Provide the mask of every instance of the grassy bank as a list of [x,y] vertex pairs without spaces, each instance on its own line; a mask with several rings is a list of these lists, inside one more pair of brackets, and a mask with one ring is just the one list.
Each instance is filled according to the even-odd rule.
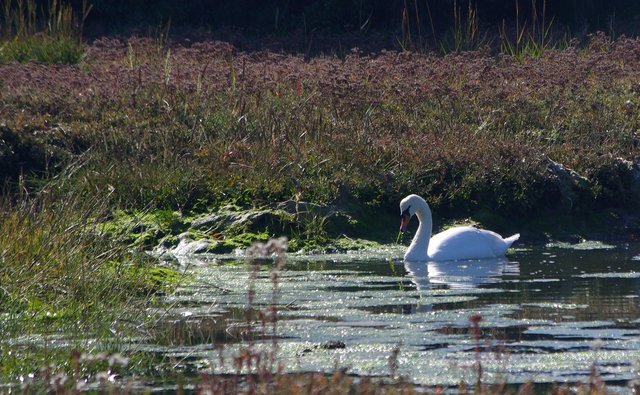
[[102,224],[107,218],[108,197],[90,200],[66,193],[58,194],[56,184],[50,184],[36,196],[18,196],[13,199],[6,196],[0,202],[0,324],[0,382],[15,382],[51,364],[64,369],[71,369],[69,355],[75,350],[92,353],[115,352],[120,346],[118,339],[136,333],[136,325],[151,319],[143,311],[156,295],[169,289],[180,277],[175,271],[154,266],[155,261],[115,239],[107,237]]
[[[164,39],[103,38],[87,46],[78,65],[9,62],[0,66],[0,166],[5,195],[0,220],[0,309],[12,326],[2,334],[8,338],[18,333],[52,331],[81,333],[88,328],[103,339],[120,323],[154,297],[175,276],[155,268],[156,262],[141,253],[160,243],[178,243],[177,235],[193,228],[202,215],[218,215],[193,233],[219,240],[221,252],[274,236],[289,235],[291,249],[330,242],[341,234],[386,242],[395,240],[398,201],[409,192],[425,196],[439,218],[438,227],[448,220],[470,218],[499,231],[554,235],[578,229],[609,236],[612,223],[620,236],[637,231],[638,163],[640,40],[623,38],[613,41],[595,34],[585,46],[546,51],[540,58],[497,56],[479,50],[442,56],[406,52],[354,53],[344,58],[295,56],[269,52],[242,52],[223,42],[168,42]],[[41,361],[58,358],[70,367],[69,354],[56,351],[46,357],[25,347],[18,358],[9,347],[2,350],[3,374],[14,379]],[[251,209],[254,220],[231,228],[227,219]]]
[[[240,53],[224,42],[184,43],[167,46],[162,41],[102,39],[87,48],[85,61],[77,66],[54,66],[42,64],[7,64],[0,66],[3,104],[0,114],[9,151],[4,160],[15,168],[4,176],[14,186],[20,173],[41,178],[53,175],[80,154],[84,160],[66,186],[75,193],[90,196],[112,194],[112,207],[127,209],[159,208],[185,212],[232,202],[245,206],[262,206],[289,199],[325,204],[341,199],[356,201],[362,206],[395,212],[398,200],[409,192],[423,193],[436,211],[446,216],[472,216],[486,211],[525,219],[546,212],[636,208],[637,187],[633,179],[638,150],[638,75],[640,42],[634,39],[611,41],[598,34],[586,47],[547,52],[542,58],[519,61],[511,57],[472,52],[440,56],[390,52],[368,55],[354,54],[344,59],[326,57],[310,59],[267,52]],[[584,180],[566,191],[549,169],[549,159],[576,171]]]

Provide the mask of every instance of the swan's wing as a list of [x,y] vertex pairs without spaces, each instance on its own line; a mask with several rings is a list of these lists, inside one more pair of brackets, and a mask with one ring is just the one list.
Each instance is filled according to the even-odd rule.
[[463,227],[454,227],[433,236],[430,241],[428,250],[428,254],[431,259],[443,260],[477,259],[500,256],[504,254],[508,246],[500,235],[491,231],[478,229],[470,226]]

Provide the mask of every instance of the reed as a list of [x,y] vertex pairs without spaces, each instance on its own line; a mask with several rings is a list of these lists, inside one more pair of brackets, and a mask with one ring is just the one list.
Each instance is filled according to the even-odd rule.
[[469,0],[466,12],[463,13],[461,5],[459,6],[457,0],[454,0],[453,9],[453,27],[439,43],[440,51],[442,54],[455,53],[465,51],[474,51],[490,45],[490,41],[487,34],[481,31],[477,5],[472,4]]
[[547,22],[546,9],[547,11],[546,0],[543,0],[542,6],[541,15],[538,14],[538,8],[536,0],[531,0],[531,21],[524,20],[521,25],[521,20],[519,4],[518,0],[515,1],[516,17],[516,23],[515,32],[511,39],[504,21],[499,30],[500,40],[500,53],[514,58],[521,62],[527,58],[538,58],[543,57],[544,53],[552,49],[563,49],[569,47],[569,40],[565,37],[559,40],[553,41],[552,37],[554,18],[552,18]]

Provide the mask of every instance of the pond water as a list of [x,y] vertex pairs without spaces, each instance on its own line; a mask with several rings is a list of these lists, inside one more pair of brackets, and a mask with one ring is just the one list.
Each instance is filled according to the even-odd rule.
[[[262,261],[259,267],[234,257],[186,260],[194,280],[163,300],[162,317],[151,342],[143,342],[133,347],[167,356],[176,369],[186,372],[233,373],[232,363],[221,364],[220,360],[231,360],[242,346],[272,348],[275,332],[277,361],[289,372],[330,371],[344,366],[351,374],[385,376],[390,374],[390,359],[393,355],[397,374],[418,385],[456,387],[462,382],[476,383],[478,360],[482,365],[482,381],[486,383],[565,383],[588,382],[594,364],[606,384],[625,393],[629,382],[640,379],[640,243],[614,246],[587,242],[576,245],[558,244],[514,250],[505,259],[457,262],[406,264],[401,259],[403,248],[397,248],[371,253],[316,256],[287,256],[285,266],[275,279],[272,275],[274,261]],[[261,322],[258,311],[269,312],[269,306],[277,306],[278,324]],[[469,317],[481,315],[480,336],[474,338]]]

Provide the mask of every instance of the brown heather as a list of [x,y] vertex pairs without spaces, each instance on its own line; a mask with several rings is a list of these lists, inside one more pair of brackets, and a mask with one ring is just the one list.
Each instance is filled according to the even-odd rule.
[[627,174],[616,165],[618,159],[637,160],[640,122],[640,40],[623,37],[613,42],[601,34],[592,36],[586,46],[546,51],[541,58],[519,60],[482,51],[449,54],[445,56],[404,52],[359,53],[355,48],[346,58],[293,56],[271,52],[242,52],[223,42],[182,42],[167,46],[149,39],[99,39],[86,49],[84,61],[76,66],[13,63],[0,66],[0,120],[16,132],[44,136],[64,130],[62,141],[53,141],[76,154],[84,153],[86,163],[74,176],[81,191],[101,194],[111,189],[120,205],[139,208],[150,204],[177,209],[193,206],[199,199],[213,200],[235,198],[275,201],[294,197],[321,202],[333,201],[345,189],[363,202],[395,208],[398,198],[411,191],[426,195],[436,209],[468,213],[484,208],[522,213],[556,206],[560,192],[545,168],[550,158],[589,178],[592,190],[575,207],[634,205],[633,200],[615,198],[628,192]]

